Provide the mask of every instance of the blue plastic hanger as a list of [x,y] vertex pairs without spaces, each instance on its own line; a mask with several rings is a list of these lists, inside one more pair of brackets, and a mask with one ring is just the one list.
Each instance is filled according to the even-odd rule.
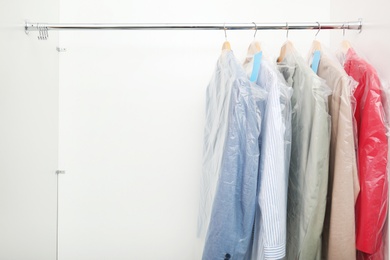
[[[313,71],[317,74],[320,60],[321,58],[321,44],[316,40],[314,40],[313,45],[315,50],[313,54],[311,67]],[[315,36],[315,38],[316,38],[321,29],[321,25],[317,22],[319,26],[319,28]]]
[[[251,48],[254,43],[254,47],[256,50],[256,52],[253,57],[253,63],[252,72],[250,77],[250,81],[252,82],[256,82],[258,78],[260,68],[262,57],[263,52],[262,52],[260,44],[258,41],[254,40],[251,45]],[[255,30],[254,39],[255,39],[257,31],[257,27],[256,23],[252,22],[255,24]]]

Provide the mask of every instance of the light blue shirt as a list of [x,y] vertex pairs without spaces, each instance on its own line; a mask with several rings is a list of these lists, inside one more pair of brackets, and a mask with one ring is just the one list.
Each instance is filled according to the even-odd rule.
[[[208,87],[207,98],[205,139],[204,176],[202,186],[211,179],[207,186],[205,195],[201,198],[201,208],[209,198],[214,198],[202,259],[206,260],[229,259],[243,259],[250,254],[255,214],[259,159],[260,152],[259,147],[259,138],[262,127],[262,119],[264,114],[266,94],[264,90],[249,81],[243,68],[235,58],[232,51],[224,50],[218,61],[215,72]],[[207,223],[207,212],[203,210],[202,224]],[[215,196],[212,195],[212,185],[215,185]],[[227,108],[227,116],[223,110]]]

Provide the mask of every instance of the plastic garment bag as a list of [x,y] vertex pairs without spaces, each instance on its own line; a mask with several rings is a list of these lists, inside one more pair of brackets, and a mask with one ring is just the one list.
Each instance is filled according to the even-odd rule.
[[266,92],[248,80],[243,69],[234,56],[232,51],[224,51],[220,56],[213,76],[207,90],[207,97],[204,157],[203,179],[201,185],[205,196],[201,197],[201,209],[212,202],[211,217],[208,217],[207,209],[202,211],[200,222],[205,226],[209,221],[203,255],[203,259],[244,259],[248,256],[250,248],[254,221],[259,157],[259,138],[266,97]]
[[344,68],[348,74],[356,80],[359,84],[354,93],[357,104],[357,108],[354,115],[357,122],[358,130],[358,157],[360,188],[360,193],[357,199],[356,206],[356,246],[359,251],[358,256],[359,259],[384,259],[384,244],[383,240],[384,230],[384,226],[388,210],[388,179],[387,172],[388,150],[388,140],[386,134],[386,130],[384,110],[382,100],[381,84],[377,73],[373,67],[364,60],[359,57],[351,47],[346,54],[345,59]]
[[226,140],[228,125],[228,118],[232,85],[235,80],[234,56],[226,51],[224,51],[219,58],[213,76],[206,91],[206,119],[204,131],[203,164],[201,183],[200,203],[198,221],[198,236],[203,237],[208,228],[212,205],[214,199],[217,183],[221,170],[222,158]]
[[[287,194],[288,174],[291,146],[291,106],[290,101],[292,93],[292,88],[287,86],[283,77],[272,63],[262,57],[256,84],[265,89],[268,93],[267,102],[262,127],[262,132],[260,140],[260,155],[259,176],[255,224],[252,259],[282,259],[285,255],[286,242],[287,204]],[[252,74],[253,62],[253,54],[246,58],[245,68],[248,76]]]
[[333,259],[356,260],[355,211],[355,203],[360,189],[357,168],[357,164],[355,140],[355,125],[354,114],[356,103],[353,94],[358,83],[348,76],[339,62],[324,50],[321,50],[321,59],[318,68],[317,74],[326,81],[327,85],[331,88],[332,94],[329,98],[329,112],[331,116],[331,133],[328,195],[326,213],[323,235],[323,253],[324,259]]
[[278,65],[288,84],[294,89],[291,102],[292,106],[292,133],[291,158],[289,174],[287,220],[287,259],[321,259],[321,251],[322,243],[321,239],[325,212],[328,183],[330,128],[330,118],[328,112],[328,97],[331,93],[325,82],[316,75],[297,52],[290,43],[284,47],[285,57]]

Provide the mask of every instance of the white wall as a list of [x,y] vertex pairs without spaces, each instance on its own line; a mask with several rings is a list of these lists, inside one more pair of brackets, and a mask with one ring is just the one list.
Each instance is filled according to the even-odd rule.
[[41,0],[34,1],[22,0],[1,0],[0,5],[0,260],[28,260],[32,259],[41,260],[51,260],[56,258],[56,174],[58,160],[58,55],[55,49],[58,40],[57,33],[50,33],[50,40],[43,42],[38,42],[35,34],[28,36],[24,33],[24,20],[28,19],[32,21],[58,21],[59,15],[59,1]]
[[[204,119],[205,90],[212,73],[224,39],[224,31],[124,31],[76,32],[61,32],[60,46],[68,49],[60,55],[60,166],[68,172],[60,178],[60,260],[115,259],[200,259],[201,247],[196,238],[196,224],[198,205]],[[330,1],[292,1],[282,0],[261,2],[249,0],[239,1],[159,1],[155,0],[139,1],[113,1],[61,0],[61,22],[268,22],[330,21]],[[286,31],[259,32],[257,36],[269,56],[276,57],[285,39]],[[228,31],[228,38],[237,57],[242,60],[253,37],[253,31]],[[305,56],[315,35],[315,31],[290,31],[289,38]],[[329,33],[324,31],[317,38],[325,43],[329,44]]]

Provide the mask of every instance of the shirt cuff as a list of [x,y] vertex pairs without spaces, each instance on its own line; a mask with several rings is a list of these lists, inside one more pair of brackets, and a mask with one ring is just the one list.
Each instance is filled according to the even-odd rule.
[[286,251],[286,245],[284,244],[279,245],[270,247],[264,247],[264,253],[265,259],[280,259],[284,257],[285,257]]

